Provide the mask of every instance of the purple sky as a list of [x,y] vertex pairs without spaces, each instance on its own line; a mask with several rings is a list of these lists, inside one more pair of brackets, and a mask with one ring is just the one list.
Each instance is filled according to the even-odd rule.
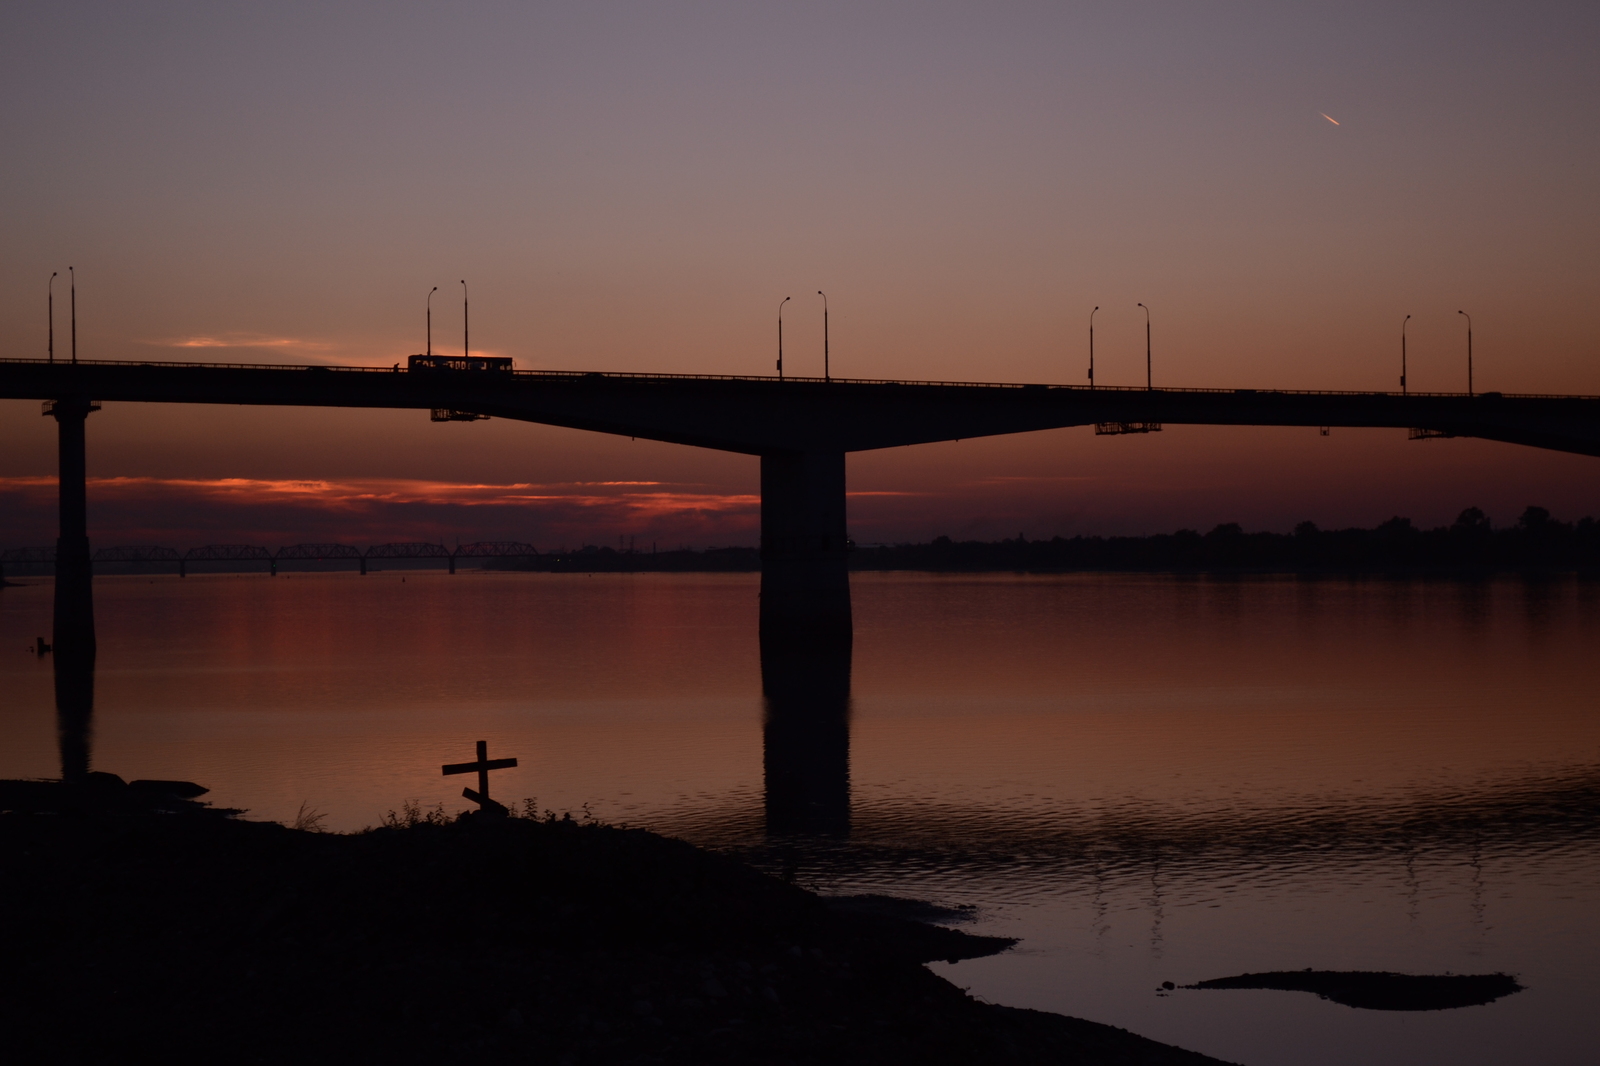
[[[435,344],[460,343],[459,277],[473,285],[473,348],[515,357],[520,367],[766,374],[773,363],[773,310],[784,295],[791,369],[820,371],[820,287],[829,291],[837,375],[1082,382],[1088,310],[1097,304],[1099,381],[1141,381],[1144,302],[1152,308],[1157,384],[1390,389],[1398,376],[1400,320],[1409,313],[1414,388],[1464,387],[1463,308],[1474,314],[1479,389],[1600,393],[1600,129],[1600,9],[1582,4],[604,4],[59,4],[14,5],[1,38],[0,335],[7,356],[43,355],[45,280],[73,264],[80,280],[80,351],[85,357],[389,364],[422,348],[423,296],[435,284]],[[860,540],[1159,530],[1237,519],[1252,527],[1375,522],[1398,512],[1431,524],[1475,503],[1505,522],[1533,501],[1568,516],[1599,510],[1600,462],[1475,441],[1406,442],[1403,432],[1172,429],[1148,439],[1096,438],[1082,429],[852,457],[852,530]],[[656,481],[683,506],[428,503],[377,502],[366,526],[400,540],[443,522],[468,536],[514,513],[533,539],[655,534],[700,544],[747,540],[755,460],[513,423],[432,426],[423,414],[110,406],[90,422],[91,472],[133,494],[91,501],[95,539],[265,536],[260,509],[283,503],[193,487],[217,479],[327,482],[330,499],[269,528],[319,525],[371,481],[502,486]],[[53,468],[52,428],[33,403],[0,402],[0,542],[43,543],[54,527],[31,501]]]

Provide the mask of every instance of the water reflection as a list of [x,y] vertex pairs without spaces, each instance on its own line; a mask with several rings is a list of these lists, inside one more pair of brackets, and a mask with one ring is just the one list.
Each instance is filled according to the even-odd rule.
[[1483,922],[1484,861],[1590,860],[1600,842],[1600,764],[1557,774],[1543,774],[1466,789],[1304,806],[1178,809],[1131,802],[1122,808],[1031,812],[933,803],[871,803],[855,811],[849,840],[787,839],[779,847],[749,838],[737,813],[729,809],[726,834],[717,834],[711,818],[701,822],[699,839],[737,852],[760,867],[803,868],[804,879],[821,887],[859,889],[913,878],[925,888],[963,898],[967,884],[982,879],[989,903],[1082,893],[1092,899],[1102,917],[1106,891],[1136,892],[1152,917],[1148,938],[1158,952],[1165,907],[1217,891],[1274,886],[1377,866],[1394,869],[1411,919],[1418,918],[1428,885],[1418,866],[1464,869],[1474,922]]
[[[359,829],[405,798],[460,809],[459,788],[436,767],[475,738],[523,758],[506,793],[658,830],[733,852],[825,892],[880,892],[977,906],[976,930],[1024,938],[1027,950],[964,964],[952,978],[992,1000],[1089,1016],[1239,1062],[1424,1062],[1376,1021],[1333,1015],[1316,1034],[1282,1015],[1315,1021],[1326,1004],[1251,1007],[1266,992],[1156,999],[1154,986],[1233,974],[1355,969],[1524,974],[1530,992],[1502,1005],[1458,1012],[1433,1040],[1441,1062],[1519,1061],[1515,1044],[1588,1041],[1583,1053],[1542,1055],[1541,1062],[1589,1061],[1600,872],[1599,582],[1210,579],[1138,575],[856,576],[854,645],[805,646],[806,626],[754,645],[759,603],[754,575],[375,574],[99,580],[94,589],[103,651],[98,673],[57,674],[63,761],[86,768],[91,706],[97,760],[130,776],[198,779],[254,818],[292,819],[302,803],[333,812],[337,829]],[[49,629],[50,589],[42,585],[0,594],[0,713],[2,777],[54,775],[48,664],[20,650]]]
[[93,658],[58,654],[54,666],[54,682],[57,731],[62,781],[78,781],[89,772],[91,761],[91,746],[95,683]]
[[58,540],[58,563],[53,600],[52,649],[58,743],[62,781],[80,781],[90,770],[97,648],[93,615],[92,578],[88,562],[86,537],[76,553],[71,550],[68,537]]
[[769,836],[816,834],[843,839],[850,833],[850,775],[849,770],[851,649],[848,640],[794,644],[765,639],[762,643],[761,663],[765,712],[763,729],[766,830]]

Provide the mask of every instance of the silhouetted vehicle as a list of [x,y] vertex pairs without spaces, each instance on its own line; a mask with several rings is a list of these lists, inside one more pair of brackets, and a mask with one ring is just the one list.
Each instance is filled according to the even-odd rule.
[[477,357],[434,355],[413,355],[408,358],[408,370],[417,371],[509,372],[513,370],[513,359],[506,357]]

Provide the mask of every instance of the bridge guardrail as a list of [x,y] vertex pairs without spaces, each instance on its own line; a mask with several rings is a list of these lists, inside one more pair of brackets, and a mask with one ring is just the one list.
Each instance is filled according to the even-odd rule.
[[[1088,385],[1049,383],[953,381],[866,378],[774,376],[546,370],[494,370],[494,380],[523,379],[586,380],[607,379],[645,383],[656,381],[717,381],[777,384],[859,385],[1061,391],[1079,393],[1105,392],[1138,393],[1142,392],[1225,395],[1362,396],[1404,399],[1435,398],[1600,400],[1600,395],[1496,392],[1399,392],[1380,390],[1254,389],[1206,387],[1166,387],[1152,390],[1142,386]],[[0,364],[59,365],[286,371],[302,372],[312,370],[362,374],[412,373],[395,366],[361,366],[316,364],[228,363],[104,360],[79,359],[77,364],[52,364],[47,359],[4,357]],[[474,374],[480,371],[442,371],[431,369],[417,372],[431,376],[443,374]]]

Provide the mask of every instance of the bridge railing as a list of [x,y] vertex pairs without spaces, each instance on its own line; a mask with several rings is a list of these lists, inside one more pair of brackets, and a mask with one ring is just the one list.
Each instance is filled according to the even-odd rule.
[[444,545],[421,542],[403,542],[371,546],[367,550],[366,557],[371,558],[398,559],[427,558],[446,558],[452,553]]
[[[341,374],[394,374],[425,373],[430,380],[465,378],[492,373],[494,380],[611,380],[644,383],[675,381],[737,382],[791,385],[899,386],[933,388],[1063,391],[1077,393],[1137,393],[1144,392],[1223,395],[1384,396],[1405,399],[1470,397],[1491,401],[1498,398],[1533,399],[1598,400],[1600,396],[1577,394],[1475,392],[1398,392],[1381,390],[1251,389],[1204,387],[1166,387],[1152,390],[1142,386],[1093,385],[834,377],[830,378],[758,375],[654,373],[548,370],[404,370],[398,366],[352,366],[348,365],[99,360],[80,359],[76,364],[52,364],[128,368],[150,367],[154,368],[305,372],[329,372]],[[48,359],[0,357],[0,364],[52,365]]]
[[158,546],[122,546],[98,549],[93,553],[92,561],[103,562],[135,563],[140,562],[160,562],[164,563],[179,562],[182,558],[175,549]]
[[0,583],[4,583],[7,566],[11,566],[14,572],[19,567],[25,567],[31,570],[43,566],[54,567],[55,557],[55,546],[36,546],[14,548],[0,551]]

